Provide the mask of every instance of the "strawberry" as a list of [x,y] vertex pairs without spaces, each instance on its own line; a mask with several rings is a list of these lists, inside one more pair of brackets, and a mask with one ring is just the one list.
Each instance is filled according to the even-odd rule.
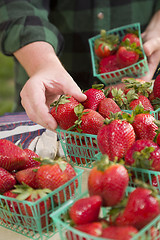
[[80,132],[85,133],[96,135],[97,135],[99,128],[102,126],[105,119],[96,111],[91,109],[83,109],[85,108],[81,105],[83,104],[79,104],[76,108],[75,106],[75,112],[78,117],[78,119],[72,127],[67,130],[76,130]]
[[[80,231],[91,235],[94,236],[98,237],[101,236],[102,232],[102,223],[98,222],[94,222],[90,223],[78,225],[75,225],[74,227],[75,229]],[[84,237],[82,239],[79,235],[74,233],[70,231],[67,231],[66,234],[67,239],[70,240],[82,240],[80,239],[84,240],[88,240]]]
[[126,152],[134,142],[135,140],[135,133],[132,125],[125,120],[121,119],[107,119],[106,117],[104,124],[99,130],[97,136],[97,143],[102,154],[106,154],[109,156],[109,160],[114,161],[116,158],[119,162],[119,160],[125,156]]
[[9,172],[5,169],[0,167],[0,192],[1,194],[13,188],[16,183],[15,177]]
[[98,219],[102,202],[102,200],[100,196],[96,195],[92,196],[79,199],[76,201],[74,203],[70,208],[69,211],[69,215],[74,224],[78,225],[81,224],[85,224],[93,222],[98,221]]
[[132,124],[133,127],[136,135],[136,139],[146,139],[153,140],[156,135],[156,131],[158,128],[157,124],[155,122],[156,120],[151,114],[147,113],[140,113],[135,116],[133,121]]
[[27,153],[28,157],[28,161],[26,161],[26,165],[22,168],[24,169],[32,167],[39,166],[40,164],[40,162],[35,159],[40,159],[40,156],[30,149],[25,149],[23,150]]
[[28,161],[28,156],[26,152],[22,149],[10,141],[5,139],[0,139],[0,167],[1,167],[9,171],[18,170],[20,169],[26,165],[26,161]]
[[136,46],[140,46],[140,40],[138,36],[134,33],[129,33],[125,34],[125,35],[122,40],[122,42],[125,42],[127,38],[127,42],[128,40],[130,44],[135,43],[136,43]]
[[33,167],[25,169],[24,169],[16,172],[15,175],[15,177],[19,184],[25,183],[26,184],[31,187],[35,189],[39,188],[39,185],[37,180],[36,173],[38,171],[39,167]]
[[82,104],[85,108],[94,110],[96,111],[101,100],[105,98],[105,95],[102,89],[104,85],[102,84],[98,84],[96,85],[92,85],[92,88],[89,89],[84,92],[84,93],[87,97],[87,99],[83,102],[82,103]]
[[160,149],[158,145],[151,140],[147,139],[139,139],[141,140],[136,140],[126,153],[125,158],[125,164],[127,165],[131,165],[134,167],[142,168],[147,169],[151,169],[159,171],[160,167]]
[[111,112],[113,113],[120,112],[121,110],[120,108],[115,101],[111,98],[104,98],[99,104],[98,108],[98,112],[105,118],[110,118],[110,114]]
[[141,103],[144,108],[144,110],[154,111],[153,107],[150,101],[147,97],[143,95],[139,95],[138,98],[139,99],[135,99],[133,100],[129,103],[129,107],[131,110],[135,109],[135,107]]
[[112,54],[113,54],[113,53],[116,49],[119,42],[119,38],[118,36],[113,34],[107,35],[106,31],[105,30],[101,30],[100,34],[101,34],[100,38],[97,38],[94,43],[94,49],[95,53],[99,58],[103,58]]
[[[13,193],[12,190],[10,190],[6,192],[2,195],[8,198],[6,199],[2,199],[3,205],[1,207],[5,209],[5,213],[1,212],[1,217],[0,217],[4,223],[13,224],[17,224],[17,219],[18,220],[22,220],[21,219],[20,215],[19,217],[18,215],[18,219],[17,218],[17,214],[21,214],[20,213],[18,206],[17,200],[13,201],[15,200],[13,199],[17,197],[17,194]],[[12,198],[11,199],[11,200],[8,199]],[[7,208],[7,212],[6,210]]]
[[106,57],[100,60],[99,65],[99,73],[101,74],[110,72],[119,70],[120,68],[119,64],[117,63],[117,59],[116,54],[112,54],[114,55],[110,55],[109,57]]
[[154,98],[160,98],[160,74],[158,75],[157,76],[154,82],[153,89]]
[[109,226],[107,227],[102,230],[102,234],[101,237],[106,239],[123,240],[128,240],[132,239],[135,234],[139,232],[138,231],[135,227],[131,226]]
[[54,102],[52,106],[53,106],[50,113],[56,120],[58,124],[62,129],[66,130],[72,126],[77,119],[77,117],[74,111],[75,106],[76,106],[80,103],[77,100],[70,96],[66,95],[62,95],[59,99],[59,100]]
[[[43,188],[47,188],[53,191],[54,190],[63,185],[76,176],[76,173],[74,169],[70,164],[65,161],[61,159],[53,161],[54,160],[46,159],[45,161],[45,158],[42,162],[42,164],[38,170],[37,173],[37,180],[40,188],[41,186],[42,190]],[[60,201],[62,204],[67,198],[67,200],[70,199],[70,195],[72,194],[73,196],[75,189],[75,185],[77,188],[78,184],[78,180],[76,179],[74,183],[73,181],[70,185],[65,188],[65,191],[62,190],[54,196],[54,201],[58,203]]]
[[[47,194],[51,192],[51,190],[47,189],[34,189],[24,184],[22,185],[15,185],[16,189],[12,190],[12,192],[18,194],[16,198],[16,199],[21,201],[19,203],[19,207],[21,214],[21,216],[23,220],[23,224],[28,228],[33,228],[33,222],[31,217],[35,217],[35,215],[39,215],[41,224],[42,229],[43,228],[47,225],[48,225],[49,217],[48,218],[50,208],[51,206],[51,200],[50,198],[46,198],[45,201],[40,201],[41,198],[47,196]],[[34,203],[39,200],[39,203],[38,203],[34,205],[30,204],[31,202]],[[23,216],[26,216],[24,219]],[[26,202],[28,201],[29,203]]]
[[117,60],[118,63],[121,68],[127,67],[138,62],[139,59],[142,54],[142,52],[139,46],[136,45],[136,43],[130,43],[127,39],[123,42],[121,42],[121,44],[118,49],[116,54]]
[[128,199],[127,203],[123,211],[118,216],[115,221],[116,225],[121,226],[127,226],[129,225],[134,227],[138,229],[139,230],[141,229],[149,223],[157,216],[160,214],[160,204],[157,198],[152,190],[142,187],[138,187],[130,193]]
[[103,206],[113,206],[117,204],[123,199],[125,192],[126,189],[128,185],[129,179],[128,173],[126,169],[123,165],[114,163],[109,161],[108,157],[104,155],[105,156],[102,156],[101,160],[96,162],[95,167],[91,169],[91,170],[88,177],[88,189],[90,196],[97,195],[101,196],[103,204]]

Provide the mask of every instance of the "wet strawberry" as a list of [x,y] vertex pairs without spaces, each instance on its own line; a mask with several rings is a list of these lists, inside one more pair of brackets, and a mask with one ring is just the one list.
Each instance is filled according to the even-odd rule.
[[121,110],[120,108],[115,101],[111,98],[104,98],[99,104],[98,108],[98,112],[105,118],[108,117],[106,118],[110,118],[110,114],[111,112],[113,113],[120,112]]

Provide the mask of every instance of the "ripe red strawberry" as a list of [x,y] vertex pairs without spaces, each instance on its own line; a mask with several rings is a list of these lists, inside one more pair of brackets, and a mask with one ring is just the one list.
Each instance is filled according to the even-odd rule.
[[88,189],[90,196],[97,195],[101,196],[103,204],[103,206],[113,206],[117,204],[123,199],[125,192],[126,189],[128,185],[129,180],[129,176],[127,171],[125,167],[121,164],[109,163],[109,161],[108,157],[104,155],[100,161],[97,161],[96,166],[93,168],[91,170],[88,177]]
[[132,124],[133,127],[136,135],[136,139],[146,139],[153,140],[156,135],[156,131],[158,128],[158,127],[155,123],[156,120],[151,114],[147,113],[140,113],[135,116],[133,121]]
[[144,108],[144,110],[154,111],[153,106],[152,106],[150,101],[147,97],[143,95],[139,95],[138,98],[139,99],[135,99],[133,100],[129,103],[129,107],[131,110],[135,109],[135,107],[141,103]]
[[81,224],[85,224],[98,221],[100,210],[102,202],[102,200],[100,196],[94,195],[94,196],[82,198],[77,200],[70,208],[69,210],[69,214],[72,221],[77,225]]
[[[75,229],[85,233],[89,234],[93,236],[100,237],[102,233],[102,223],[100,222],[93,222],[91,223],[83,224],[79,225],[75,225],[74,227]],[[74,233],[70,231],[67,231],[66,234],[67,239],[70,240],[79,240],[82,238],[79,235]],[[84,236],[82,239],[83,240],[87,240]]]
[[28,162],[28,156],[24,150],[23,150],[19,147],[10,141],[5,139],[0,139],[0,167],[1,167],[9,171],[18,170],[25,166],[26,162],[27,160]]
[[[17,197],[17,194],[13,193],[12,190],[10,190],[6,192],[2,195],[8,198],[6,200],[2,199],[3,204],[2,207],[3,208],[5,209],[5,213],[1,212],[1,217],[0,217],[4,223],[13,224],[13,223],[17,224],[17,214],[21,214],[20,213],[18,206],[17,200],[13,201],[15,200],[12,199]],[[21,218],[22,217],[18,216],[18,220],[21,220]],[[7,200],[10,198],[11,198],[11,200]],[[6,210],[7,208],[8,212]]]
[[139,59],[139,58],[142,53],[142,52],[139,46],[136,45],[136,43],[131,43],[131,45],[129,40],[128,42],[127,38],[124,42],[122,42],[118,50],[117,51],[116,55],[117,57],[117,61],[120,67],[122,68],[127,67],[131,65],[136,63]]
[[98,85],[93,85],[92,88],[89,89],[84,92],[84,93],[87,97],[87,99],[83,102],[82,103],[83,106],[87,109],[91,109],[96,111],[101,100],[105,98],[105,95],[102,89],[104,85],[102,84],[96,84]]
[[109,226],[103,229],[101,237],[106,239],[123,240],[128,240],[132,239],[135,234],[139,232],[138,231],[135,227],[131,226]]
[[122,119],[123,120],[117,119],[109,119],[111,120],[105,119],[104,126],[99,129],[97,136],[97,142],[100,150],[102,154],[106,154],[109,156],[109,160],[114,161],[115,159],[119,160],[125,156],[127,150],[128,150],[135,140],[135,133],[132,125],[126,121]]
[[156,78],[154,82],[153,89],[154,98],[160,98],[160,73]]
[[16,172],[15,175],[16,179],[20,185],[21,184],[24,183],[31,187],[35,189],[38,189],[39,187],[38,181],[37,180],[36,173],[39,168],[39,166],[37,167],[33,167],[21,170]]
[[103,124],[105,119],[96,111],[91,109],[84,109],[84,107],[80,104],[76,107],[75,108],[75,113],[77,114],[78,118],[78,119],[72,127],[67,130],[76,130],[80,132],[85,133],[96,135],[97,135],[99,128],[102,127]]
[[35,159],[39,159],[40,157],[40,156],[30,149],[25,149],[23,150],[27,153],[28,157],[28,161],[27,159],[26,163],[25,167],[22,168],[24,169],[32,167],[39,166],[40,164],[40,162]]
[[99,65],[99,71],[102,75],[102,73],[106,73],[118,70],[120,69],[119,63],[118,65],[117,60],[116,54],[112,54],[114,55],[111,55],[100,60]]
[[127,38],[127,42],[128,40],[130,44],[135,43],[136,43],[136,46],[140,46],[140,40],[138,36],[134,33],[129,33],[125,34],[125,35],[122,40],[122,42],[125,42]]
[[[50,198],[46,198],[45,201],[40,201],[41,198],[47,196],[47,194],[51,192],[51,190],[47,189],[33,189],[30,187],[26,185],[16,185],[16,189],[11,192],[15,193],[19,195],[15,198],[21,201],[20,203],[19,201],[19,208],[21,213],[21,217],[24,225],[28,228],[32,228],[33,222],[31,218],[31,217],[35,217],[35,215],[39,216],[39,219],[41,223],[41,227],[43,228],[50,223],[48,223],[49,219],[49,212],[51,205],[51,200]],[[34,205],[30,204],[30,202],[34,202],[38,201],[39,199],[39,202],[38,203]],[[23,216],[26,216],[24,219]],[[27,201],[29,202],[28,204]]]
[[[43,164],[45,165],[40,166],[40,167],[37,172],[37,180],[40,188],[41,186],[42,190],[43,188],[47,188],[53,191],[54,190],[63,185],[76,176],[76,173],[74,169],[70,164],[63,160],[62,159],[53,161],[54,160],[46,159],[46,164],[44,159]],[[72,182],[69,186],[65,188],[65,191],[61,190],[58,194],[54,196],[54,201],[58,203],[59,203],[59,200],[62,203],[66,200],[70,199],[71,195],[70,197],[71,193],[73,195],[75,191],[75,185],[77,188],[78,184],[78,180],[76,178],[75,182]]]
[[98,108],[98,112],[105,118],[108,117],[106,118],[110,118],[110,114],[111,112],[113,113],[120,112],[121,110],[120,108],[115,101],[111,98],[104,98],[99,104]]
[[136,140],[126,153],[125,158],[125,164],[127,165],[131,165],[135,167],[147,169],[151,169],[159,171],[160,167],[160,149],[158,145],[151,140],[147,139],[139,139],[141,140]]
[[141,229],[149,223],[157,216],[160,214],[160,205],[158,199],[155,197],[153,192],[149,189],[141,187],[137,187],[137,188],[131,192],[128,198],[128,200],[123,212],[120,213],[116,219],[116,224],[119,226],[127,226],[129,225],[134,227],[138,229],[139,230]]
[[9,172],[3,168],[0,167],[0,194],[1,194],[13,188],[16,183],[15,177]]
[[53,103],[53,107],[50,112],[51,114],[56,120],[58,124],[62,129],[66,130],[72,126],[77,119],[77,117],[74,111],[75,106],[76,106],[80,103],[77,100],[70,96],[66,95],[62,95],[59,99],[59,100]]
[[105,30],[101,30],[100,34],[101,34],[100,38],[97,38],[94,43],[94,49],[95,53],[99,58],[103,58],[112,54],[113,54],[113,53],[116,49],[119,42],[119,38],[118,36],[113,34],[107,35],[106,31]]

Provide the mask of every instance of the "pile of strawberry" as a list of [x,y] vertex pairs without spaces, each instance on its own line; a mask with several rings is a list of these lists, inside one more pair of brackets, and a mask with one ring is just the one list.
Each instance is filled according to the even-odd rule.
[[101,30],[100,34],[100,38],[97,38],[94,43],[94,51],[99,60],[98,63],[99,67],[98,68],[99,73],[103,73],[115,71],[129,66],[136,63],[140,60],[144,58],[143,57],[140,41],[140,40],[137,33],[135,31],[126,33],[120,41],[120,35],[111,34],[107,34],[105,30]]
[[[61,158],[56,160],[46,159],[40,159],[40,157],[30,149],[23,149],[16,145],[10,141],[5,139],[0,139],[0,194],[8,198],[6,199],[2,197],[1,202],[3,203],[0,207],[8,210],[8,214],[4,214],[4,216],[0,216],[1,221],[8,223],[16,224],[18,220],[26,227],[32,229],[34,223],[31,219],[39,215],[42,229],[47,225],[48,226],[50,220],[49,215],[52,211],[54,205],[59,206],[71,197],[75,192],[76,187],[78,187],[78,179],[69,184],[66,188],[60,191],[53,195],[49,193],[61,186],[65,184],[69,181],[76,176],[76,172],[74,168],[68,163]],[[36,208],[32,205],[23,201],[24,200],[30,202],[35,202],[39,200],[39,204],[36,204]],[[34,212],[37,208],[37,214]],[[15,202],[13,198],[17,200]],[[8,199],[12,198],[12,200]]]
[[[97,85],[85,91],[87,98],[84,102],[80,103],[71,96],[62,96],[58,101],[54,103],[51,112],[52,115],[56,120],[58,124],[62,129],[76,131],[76,132],[97,135],[97,143],[102,154],[108,154],[110,161],[119,160],[124,158],[129,148],[134,144],[141,144],[142,140],[146,142],[143,146],[143,148],[136,147],[134,151],[140,151],[144,154],[143,149],[152,147],[152,152],[146,152],[149,154],[145,158],[151,161],[147,165],[143,164],[145,168],[149,167],[154,170],[160,171],[160,162],[159,147],[160,143],[159,126],[159,121],[150,113],[160,107],[159,106],[160,87],[158,86],[160,81],[160,76],[159,74],[154,83],[150,82],[145,82],[130,78],[123,79],[124,86],[123,89],[111,88],[103,89],[103,84]],[[76,140],[73,135],[73,139],[69,139],[68,143],[79,146],[80,144],[85,146],[85,142],[77,137]],[[140,167],[139,160],[130,162],[126,160],[126,164],[128,164]],[[123,111],[128,109],[129,113]],[[155,159],[153,162],[153,154]],[[155,152],[156,148],[158,152]]]
[[[75,239],[78,240],[82,238],[83,240],[90,239],[94,236],[104,239],[129,240],[133,237],[142,229],[160,214],[160,199],[158,198],[156,190],[143,182],[137,181],[137,188],[134,189],[125,194],[128,185],[129,177],[128,173],[125,167],[118,163],[109,162],[108,156],[104,155],[102,157],[90,171],[88,179],[88,190],[89,196],[81,198],[74,202],[68,211],[69,215],[68,222],[74,229],[66,231],[66,239],[71,240]],[[150,227],[149,233],[145,232],[143,234],[143,238],[152,240],[159,239],[160,233],[157,225]],[[82,237],[84,232],[92,236]],[[103,213],[102,215],[101,208],[103,206]],[[79,233],[74,230],[80,231]]]

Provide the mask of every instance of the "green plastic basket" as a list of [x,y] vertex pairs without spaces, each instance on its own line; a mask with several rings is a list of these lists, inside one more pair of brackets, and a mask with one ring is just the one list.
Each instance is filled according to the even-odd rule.
[[97,143],[97,135],[87,134],[75,132],[64,130],[63,130],[59,128],[56,129],[59,140],[65,155],[65,157],[67,161],[72,163],[74,166],[78,166],[88,168],[92,168],[94,163],[96,159],[96,155],[99,151],[99,149]]
[[[104,240],[104,238],[96,237],[90,235],[77,230],[72,227],[67,223],[64,220],[63,222],[64,216],[68,211],[69,209],[73,204],[76,201],[80,198],[82,198],[88,196],[88,193],[86,192],[82,194],[77,198],[69,201],[65,204],[59,209],[54,212],[50,215],[54,222],[59,232],[60,239],[63,240],[68,239],[66,240],[74,240],[72,239],[79,240]],[[158,240],[160,237],[160,231],[159,233],[160,225],[160,215],[157,217],[151,222],[142,229],[135,235],[130,239],[133,240],[152,240],[150,239]],[[103,216],[105,217],[106,216],[107,208],[102,208],[102,218]],[[158,234],[156,231],[156,235],[153,239],[153,227],[157,230],[158,228]],[[126,192],[126,195],[132,191],[133,191],[133,188],[128,188]],[[68,237],[69,238],[66,238],[66,232]]]
[[[44,240],[51,238],[57,231],[55,225],[49,215],[54,211],[61,207],[64,203],[73,198],[77,197],[77,195],[81,194],[82,176],[83,170],[81,169],[75,168],[76,176],[65,184],[35,202],[24,201],[20,201],[14,198],[6,197],[0,194],[0,225],[17,233],[24,235],[30,239],[34,239],[38,240],[39,239]],[[44,205],[45,210],[45,214],[41,214],[40,209],[40,205]],[[51,206],[49,210],[47,208],[47,201],[49,198],[51,202]],[[31,210],[31,214],[28,214],[27,208]],[[21,210],[23,204],[23,211],[25,211],[25,215]],[[12,211],[10,210],[12,206]]]
[[111,84],[115,84],[121,81],[122,78],[127,76],[129,77],[140,78],[140,77],[145,75],[149,70],[148,65],[147,58],[144,52],[141,36],[141,32],[140,25],[139,23],[135,23],[133,24],[127,25],[117,28],[113,29],[108,31],[108,34],[114,34],[119,35],[120,39],[121,40],[127,32],[128,29],[138,31],[138,37],[139,35],[140,43],[141,47],[143,56],[141,60],[140,60],[136,63],[127,67],[114,71],[106,73],[100,74],[98,70],[99,62],[99,58],[95,55],[94,48],[94,43],[96,39],[100,37],[100,34],[93,37],[88,40],[89,42],[91,57],[92,66],[93,72],[94,77],[97,77],[100,81],[106,85]]
[[[63,149],[66,160],[71,163],[75,166],[78,166],[86,168],[91,168],[93,167],[93,163],[97,160],[96,156],[100,151],[97,142],[97,135],[87,134],[64,130],[59,127],[55,130],[57,131],[58,138]],[[155,111],[151,111],[150,113],[153,114],[156,119],[158,119],[158,115],[160,111],[160,108]],[[130,110],[121,110],[129,113],[133,112]]]

